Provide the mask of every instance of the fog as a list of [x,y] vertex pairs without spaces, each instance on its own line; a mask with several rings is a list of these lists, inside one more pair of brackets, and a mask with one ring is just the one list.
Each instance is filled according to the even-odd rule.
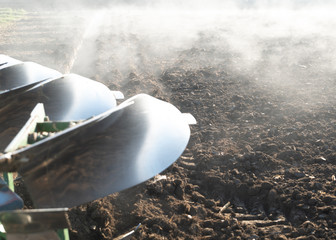
[[[92,27],[97,31],[110,31],[112,37],[110,43],[114,48],[116,62],[127,62],[127,58],[135,60],[140,53],[149,59],[160,57],[169,60],[181,51],[195,47],[212,48],[217,56],[221,51],[239,55],[240,63],[248,68],[254,67],[266,58],[270,65],[277,65],[279,61],[286,59],[286,64],[303,64],[308,55],[318,53],[318,58],[326,62],[319,61],[320,67],[334,69],[335,63],[335,41],[336,33],[335,26],[336,22],[331,1],[203,1],[148,1],[129,1],[125,4],[121,4],[120,1],[110,1],[107,5],[102,4],[105,16],[100,23],[93,19],[95,15],[91,13],[88,17],[95,21],[96,27]],[[93,33],[95,36],[99,39],[99,33]]]
[[291,85],[297,81],[310,83],[318,81],[317,77],[322,73],[326,76],[334,75],[336,63],[336,20],[334,16],[335,2],[326,0],[315,1],[309,0],[286,0],[282,1],[268,0],[250,0],[228,1],[210,0],[206,1],[198,0],[176,0],[170,1],[156,0],[130,1],[110,0],[88,1],[72,1],[42,2],[33,0],[29,7],[40,13],[45,11],[65,14],[68,12],[69,16],[59,20],[59,26],[72,25],[76,26],[77,22],[70,21],[74,15],[80,16],[84,21],[84,27],[77,43],[65,69],[57,69],[66,72],[73,72],[94,78],[97,74],[95,66],[101,53],[109,57],[100,61],[99,65],[104,65],[108,72],[119,72],[122,78],[126,78],[133,73],[139,75],[146,73],[158,78],[165,69],[178,66],[180,61],[184,61],[184,68],[225,68],[250,78],[268,81],[271,79],[274,84],[284,84]]

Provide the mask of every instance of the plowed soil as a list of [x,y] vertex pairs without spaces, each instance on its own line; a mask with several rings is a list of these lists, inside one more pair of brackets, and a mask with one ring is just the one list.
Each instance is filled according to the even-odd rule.
[[[116,18],[121,22],[132,15],[118,15],[114,12],[105,12],[93,42],[84,33],[91,19],[79,11],[70,13],[65,11],[51,12],[29,10],[25,18],[6,27],[0,37],[0,52],[21,60],[34,61],[63,72],[69,70],[104,83],[112,89],[122,91],[127,98],[139,93],[145,93],[172,103],[183,112],[192,113],[198,123],[192,126],[190,142],[183,155],[169,168],[153,179],[134,187],[81,206],[71,209],[69,213],[71,239],[114,239],[132,230],[141,222],[139,229],[132,235],[131,239],[336,239],[336,91],[335,68],[324,67],[333,58],[324,54],[328,49],[334,51],[335,37],[329,36],[260,38],[258,43],[262,50],[260,57],[248,65],[245,55],[229,47],[224,34],[226,28],[216,30],[200,29],[187,45],[171,44],[162,53],[154,48],[164,48],[164,44],[156,46],[155,41],[167,36],[157,36],[152,43],[146,37],[145,31],[128,30],[125,23],[117,28]],[[89,58],[76,59],[80,54],[79,44],[95,47],[94,54]],[[89,73],[80,68],[81,64],[91,66]],[[293,60],[291,56],[294,52],[301,56]],[[316,47],[316,41],[324,43],[323,47]],[[74,67],[68,66],[74,57]]]

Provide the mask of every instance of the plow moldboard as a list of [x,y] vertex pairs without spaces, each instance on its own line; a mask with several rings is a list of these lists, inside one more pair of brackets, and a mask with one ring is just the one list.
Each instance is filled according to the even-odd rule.
[[0,70],[0,91],[12,90],[13,89],[40,82],[47,79],[58,78],[62,76],[62,74],[56,71],[38,64],[31,62],[26,62],[22,63],[18,63],[14,65],[1,69]]
[[190,135],[190,131],[188,123],[184,118],[180,111],[170,104],[145,95],[137,95],[120,105],[114,110],[103,114],[37,143],[13,153],[14,159],[28,158],[29,162],[23,165],[19,170],[32,197],[35,207],[71,207],[91,201],[138,184],[154,176],[168,167],[182,154],[188,142]]
[[[20,129],[30,117],[30,113],[37,103],[43,103],[45,108],[46,115],[53,121],[70,121],[83,120],[106,111],[116,106],[116,100],[113,93],[104,85],[100,83],[74,74],[70,74],[58,79],[53,79],[42,82],[32,88],[18,94],[14,97],[4,98],[0,98],[0,149],[1,153],[7,146]],[[11,95],[11,91],[7,93]]]

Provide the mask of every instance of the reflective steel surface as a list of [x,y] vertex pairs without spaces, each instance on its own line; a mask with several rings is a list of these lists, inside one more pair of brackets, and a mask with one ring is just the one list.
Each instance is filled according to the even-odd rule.
[[127,100],[116,108],[98,116],[23,149],[13,152],[14,159],[19,160],[26,157],[31,160],[22,166],[19,170],[32,197],[35,207],[71,207],[91,201],[138,184],[158,174],[172,164],[183,152],[188,142],[190,134],[189,126],[181,112],[172,105],[149,96],[142,94]]
[[58,78],[62,76],[62,74],[56,71],[32,62],[23,62],[25,63],[20,63],[6,68],[0,69],[0,91],[10,90],[16,88],[21,87],[44,80],[54,78]]
[[23,200],[15,193],[10,190],[6,182],[0,178],[0,211],[8,210],[12,210],[19,209],[23,208]]
[[100,83],[74,74],[70,74],[58,79],[47,80],[40,83],[32,88],[18,94],[13,97],[8,96],[2,98],[0,93],[0,153],[4,150],[13,138],[19,131],[30,117],[30,113],[34,108],[37,103],[43,103],[46,113],[52,121],[63,121],[82,120],[102,113],[116,106],[116,101],[112,92],[104,85]]
[[0,69],[8,67],[16,64],[21,63],[21,61],[15,59],[5,55],[0,54]]
[[0,221],[4,226],[6,233],[33,233],[65,228],[67,228],[68,224],[67,220],[66,213],[69,210],[65,208],[57,208],[55,209],[32,209],[8,211],[0,212]]

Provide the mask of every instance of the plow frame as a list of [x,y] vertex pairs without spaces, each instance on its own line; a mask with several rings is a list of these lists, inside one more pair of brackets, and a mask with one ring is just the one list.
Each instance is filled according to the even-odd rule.
[[[5,150],[5,153],[9,153],[27,145],[30,144],[29,139],[29,135],[38,132],[55,132],[63,130],[71,126],[72,122],[52,122],[48,121],[48,118],[45,113],[44,107],[42,103],[38,103],[31,113],[30,118],[19,132],[11,142]],[[8,185],[9,189],[15,192],[14,179],[13,172],[3,172],[3,176],[5,181]],[[68,227],[61,229],[55,229],[56,232],[60,240],[70,240]],[[0,221],[0,240],[5,239],[7,234],[3,232],[5,229]]]

